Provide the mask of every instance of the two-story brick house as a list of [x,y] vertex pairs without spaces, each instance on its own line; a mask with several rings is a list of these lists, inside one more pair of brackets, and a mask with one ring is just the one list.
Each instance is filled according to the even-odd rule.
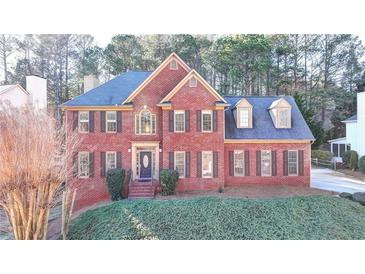
[[159,171],[163,168],[177,169],[180,175],[177,190],[217,189],[224,186],[248,184],[285,184],[309,186],[310,180],[310,145],[314,139],[299,110],[292,97],[223,97],[208,84],[196,71],[189,68],[174,52],[154,72],[127,72],[86,93],[71,100],[64,104],[67,126],[81,136],[81,142],[74,157],[74,164],[77,168],[74,180],[78,181],[79,189],[76,203],[78,208],[109,199],[105,183],[105,175],[108,168],[120,167],[132,171],[133,184],[130,190],[130,197],[153,196],[159,179]]

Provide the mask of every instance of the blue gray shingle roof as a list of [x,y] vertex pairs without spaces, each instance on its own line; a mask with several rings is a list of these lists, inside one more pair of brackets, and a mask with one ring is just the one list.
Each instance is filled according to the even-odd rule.
[[[225,100],[231,105],[225,112],[225,139],[290,139],[311,140],[315,139],[305,121],[293,97],[289,96],[282,97],[272,96],[244,96],[246,97],[238,96],[224,96]],[[277,129],[274,125],[268,109],[273,102],[280,98],[284,98],[292,107],[292,127],[288,129]],[[234,117],[233,110],[237,102],[243,98],[246,98],[253,107],[253,128],[237,128]]]
[[141,83],[153,72],[147,71],[129,71],[131,72],[126,72],[103,84],[65,103],[64,102],[64,106],[111,106],[120,105]]
[[357,121],[357,115],[357,114],[350,117],[343,121],[344,122],[353,122]]

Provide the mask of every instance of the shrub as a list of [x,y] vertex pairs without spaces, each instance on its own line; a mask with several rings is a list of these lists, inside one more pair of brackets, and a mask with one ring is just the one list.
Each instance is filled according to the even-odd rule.
[[314,158],[318,158],[319,160],[326,161],[331,161],[333,156],[333,155],[330,151],[316,150],[312,150],[312,152],[311,157]]
[[343,192],[338,195],[342,198],[343,198],[347,199],[352,200],[352,194],[347,192]]
[[224,193],[224,189],[221,185],[218,190],[219,193]]
[[161,194],[165,196],[175,194],[175,191],[177,183],[179,177],[179,173],[175,170],[167,169],[162,169],[160,172],[160,179],[161,187],[162,189]]
[[358,162],[358,166],[360,170],[364,173],[365,173],[365,155],[361,157],[360,158]]
[[121,192],[123,185],[123,184],[125,177],[125,171],[124,169],[114,168],[116,169],[111,169],[107,171],[106,181],[109,193],[110,193],[112,201],[116,201],[121,199]]
[[348,158],[349,156],[347,163],[347,165],[350,169],[355,170],[357,168],[358,160],[358,155],[356,151],[350,150],[347,156]]
[[365,206],[365,192],[357,192],[353,194],[352,197],[354,201],[359,203],[364,206]]

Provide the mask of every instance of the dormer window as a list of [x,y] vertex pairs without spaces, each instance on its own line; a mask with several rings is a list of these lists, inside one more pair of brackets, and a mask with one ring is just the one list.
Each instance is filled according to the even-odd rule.
[[173,70],[177,70],[178,68],[177,61],[176,60],[172,60],[170,63],[170,69]]
[[197,79],[194,77],[192,77],[189,82],[189,87],[197,87]]
[[251,104],[244,98],[241,99],[241,100],[237,102],[236,107],[235,111],[234,109],[235,114],[236,124],[237,128],[252,128],[252,112],[253,108]]
[[269,108],[270,115],[276,128],[291,128],[291,105],[283,98],[282,98],[272,102],[271,106]]

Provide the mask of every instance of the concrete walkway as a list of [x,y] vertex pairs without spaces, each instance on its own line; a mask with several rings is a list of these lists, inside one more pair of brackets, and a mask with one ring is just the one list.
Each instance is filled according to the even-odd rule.
[[333,191],[338,192],[347,192],[351,193],[358,192],[365,192],[365,182],[351,177],[342,173],[334,171],[330,169],[320,168],[312,168],[311,179],[311,187],[321,189]]

